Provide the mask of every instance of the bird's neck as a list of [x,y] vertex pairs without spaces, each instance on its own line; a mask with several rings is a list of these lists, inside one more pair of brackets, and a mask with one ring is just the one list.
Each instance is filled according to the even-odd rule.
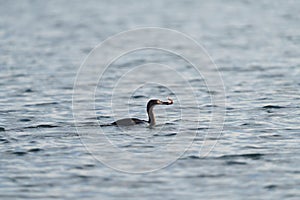
[[150,126],[154,126],[156,122],[155,121],[155,117],[153,111],[153,107],[155,106],[150,107],[150,109],[148,111],[148,117],[149,117],[148,121],[150,125]]

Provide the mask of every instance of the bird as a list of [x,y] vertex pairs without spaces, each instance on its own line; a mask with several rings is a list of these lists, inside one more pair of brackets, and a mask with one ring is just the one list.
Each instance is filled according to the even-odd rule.
[[169,98],[168,97],[168,101],[162,101],[158,99],[152,99],[148,101],[146,108],[148,116],[148,120],[144,120],[136,118],[127,118],[121,119],[111,123],[107,124],[99,125],[102,126],[129,126],[139,124],[149,124],[149,127],[151,127],[155,126],[156,122],[153,110],[156,105],[169,105],[173,104],[173,100]]

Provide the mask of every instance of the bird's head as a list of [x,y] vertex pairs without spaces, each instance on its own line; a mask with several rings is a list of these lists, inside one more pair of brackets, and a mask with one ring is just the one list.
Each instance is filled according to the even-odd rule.
[[162,101],[158,99],[153,99],[149,100],[148,104],[147,105],[147,110],[148,110],[152,107],[156,105],[169,105],[173,104],[173,100],[169,98],[168,97],[168,101]]

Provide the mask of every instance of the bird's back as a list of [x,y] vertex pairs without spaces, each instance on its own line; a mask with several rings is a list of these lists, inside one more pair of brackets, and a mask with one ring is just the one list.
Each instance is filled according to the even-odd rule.
[[124,118],[126,119],[121,119],[116,121],[112,123],[111,124],[111,125],[122,126],[130,126],[132,125],[145,123],[148,121],[137,119],[139,118]]

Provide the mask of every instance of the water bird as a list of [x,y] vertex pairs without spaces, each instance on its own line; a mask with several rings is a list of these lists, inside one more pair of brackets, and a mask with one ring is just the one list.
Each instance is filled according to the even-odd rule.
[[158,99],[152,99],[148,101],[146,109],[147,111],[148,116],[148,120],[143,120],[136,118],[127,118],[118,120],[112,123],[108,124],[100,125],[103,126],[129,126],[133,125],[140,124],[148,123],[150,127],[153,127],[156,123],[154,112],[153,110],[156,105],[169,105],[173,104],[173,100],[169,98],[168,97],[168,101],[162,101]]

